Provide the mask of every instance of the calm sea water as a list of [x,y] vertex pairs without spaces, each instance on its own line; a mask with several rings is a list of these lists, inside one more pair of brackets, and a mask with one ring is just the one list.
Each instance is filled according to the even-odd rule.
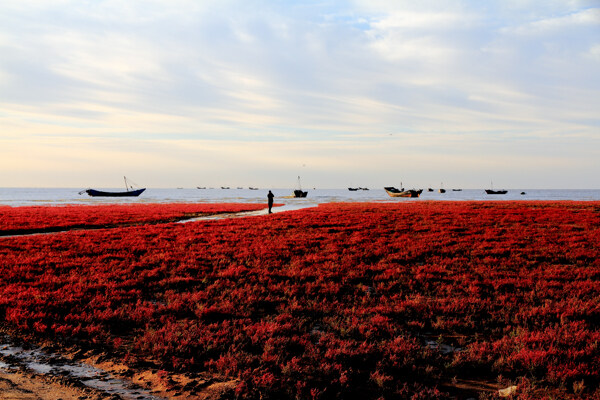
[[[67,188],[0,188],[0,204],[12,206],[88,204],[159,203],[186,202],[210,202],[259,203],[266,202],[267,189],[252,190],[248,189],[159,189],[149,188],[137,198],[105,198],[91,197],[84,193],[78,194],[81,189]],[[438,200],[458,201],[479,200],[503,201],[510,200],[551,200],[600,201],[600,190],[556,190],[518,189],[510,190],[504,195],[487,195],[484,190],[467,189],[460,191],[449,190],[445,193],[424,191],[419,199],[390,198],[382,188],[374,188],[367,191],[349,191],[345,189],[308,189],[308,197],[301,199],[290,198],[293,189],[271,189],[275,195],[275,202],[285,204],[287,209],[302,208],[330,202],[396,202]],[[118,188],[107,188],[103,190],[123,190]]]

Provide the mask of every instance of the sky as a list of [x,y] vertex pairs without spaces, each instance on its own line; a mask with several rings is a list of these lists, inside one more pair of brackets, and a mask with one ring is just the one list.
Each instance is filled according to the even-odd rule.
[[304,187],[331,188],[384,186],[470,188],[514,188],[600,188],[600,0],[405,1],[401,0],[310,1],[84,0],[4,0],[0,2],[0,187],[120,187],[124,175],[144,187],[251,186],[274,188],[294,187],[300,175]]

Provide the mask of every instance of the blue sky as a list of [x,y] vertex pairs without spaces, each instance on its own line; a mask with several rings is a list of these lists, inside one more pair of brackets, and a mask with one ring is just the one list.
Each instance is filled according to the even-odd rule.
[[155,1],[6,0],[0,6],[0,186],[119,187],[123,174],[146,187],[244,186],[293,187],[300,174],[306,187],[382,186],[403,183],[407,186],[480,188],[490,186],[513,188],[600,188],[600,1],[591,1],[299,1]]

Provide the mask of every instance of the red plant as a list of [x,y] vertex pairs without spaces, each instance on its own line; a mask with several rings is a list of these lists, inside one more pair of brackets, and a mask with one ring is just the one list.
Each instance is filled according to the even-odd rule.
[[5,326],[20,334],[74,340],[93,346],[112,346],[114,353],[154,363],[162,370],[210,370],[242,379],[237,394],[249,398],[449,398],[445,390],[455,377],[488,380],[501,376],[514,382],[523,382],[523,398],[530,398],[533,387],[543,387],[562,397],[599,396],[600,374],[600,256],[600,202],[424,202],[420,203],[336,204],[267,216],[176,224],[163,224],[0,239],[0,314]]

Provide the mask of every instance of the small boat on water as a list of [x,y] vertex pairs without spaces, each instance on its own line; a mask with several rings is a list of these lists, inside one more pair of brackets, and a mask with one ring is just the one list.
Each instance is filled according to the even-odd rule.
[[293,194],[295,198],[303,198],[307,197],[308,192],[306,191],[302,191],[300,180],[300,176],[298,176],[298,188],[293,191]]
[[507,192],[507,190],[494,190],[493,187],[493,182],[491,182],[491,189],[485,189],[486,194],[492,194],[499,195],[506,194]]
[[348,190],[351,191],[357,191],[362,189],[359,188],[350,188],[349,186]]
[[260,190],[258,188],[254,187],[249,187],[249,190]]
[[384,187],[385,190],[390,197],[403,197],[414,198],[419,197],[422,191],[423,190],[413,190],[415,189],[410,190],[398,189],[394,187]]
[[79,193],[81,194],[85,192],[90,196],[95,197],[137,197],[147,189],[145,188],[137,189],[133,189],[133,187],[128,184],[126,176],[124,178],[126,189],[126,191],[116,192],[103,191],[94,189],[87,189]]

